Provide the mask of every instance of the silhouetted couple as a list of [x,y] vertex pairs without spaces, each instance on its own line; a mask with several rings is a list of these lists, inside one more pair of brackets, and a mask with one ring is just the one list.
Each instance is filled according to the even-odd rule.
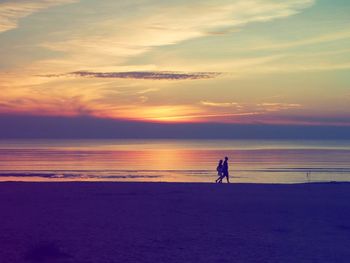
[[216,183],[222,183],[222,181],[226,176],[227,182],[228,184],[229,182],[229,172],[228,161],[228,157],[225,157],[225,161],[221,160],[220,160],[218,165],[217,168],[218,176],[220,176],[216,179]]

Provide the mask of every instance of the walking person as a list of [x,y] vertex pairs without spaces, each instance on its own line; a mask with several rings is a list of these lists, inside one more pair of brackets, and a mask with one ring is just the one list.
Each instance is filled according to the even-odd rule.
[[217,173],[218,177],[215,182],[218,183],[222,183],[223,167],[223,160],[220,160],[217,167]]
[[229,170],[228,161],[228,157],[225,157],[225,161],[223,163],[222,173],[221,182],[222,180],[222,179],[226,177],[227,181],[228,184],[229,182]]

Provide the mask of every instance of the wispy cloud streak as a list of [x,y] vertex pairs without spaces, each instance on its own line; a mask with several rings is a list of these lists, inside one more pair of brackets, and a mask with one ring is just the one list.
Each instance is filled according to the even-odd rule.
[[6,31],[11,30],[17,27],[19,19],[23,18],[31,14],[48,8],[54,6],[71,3],[77,2],[79,0],[20,0],[5,0],[0,2],[0,33]]
[[92,78],[109,78],[132,79],[157,80],[188,80],[205,79],[214,78],[220,75],[222,73],[214,72],[199,72],[189,73],[177,72],[161,71],[145,72],[141,71],[121,72],[97,72],[81,71],[72,72],[63,74],[55,74],[45,75],[45,77],[53,77],[72,76]]
[[[172,4],[160,4],[155,1],[149,1],[146,9],[143,2],[131,0],[129,4],[136,7],[134,16],[124,16],[117,13],[124,9],[115,1],[116,10],[115,18],[84,25],[79,31],[75,30],[63,36],[61,41],[47,41],[39,45],[47,49],[66,53],[75,62],[77,60],[92,61],[96,64],[98,60],[110,60],[113,56],[113,64],[126,58],[139,56],[159,47],[173,45],[186,41],[212,35],[216,32],[220,34],[229,34],[238,30],[243,26],[250,23],[271,21],[292,16],[313,5],[315,0],[292,0],[280,1],[266,0],[262,1],[254,0],[221,0],[213,1],[209,0],[191,1],[185,4],[181,1],[172,1]],[[92,27],[94,31],[88,29]],[[137,11],[142,9],[144,12]]]
[[253,109],[256,111],[263,112],[271,112],[285,110],[294,109],[298,109],[303,107],[303,105],[295,103],[272,102],[253,103],[249,103],[227,102],[221,102],[205,101],[201,101],[200,104],[206,107],[227,108],[234,108],[238,110]]
[[[251,50],[279,50],[283,49],[294,48],[302,46],[312,45],[325,43],[329,42],[333,42],[350,38],[350,32],[348,31],[340,31],[314,37],[310,37],[310,38],[293,41],[278,43],[273,43],[265,45],[256,45],[253,47],[249,49]],[[247,48],[244,49],[247,50]]]

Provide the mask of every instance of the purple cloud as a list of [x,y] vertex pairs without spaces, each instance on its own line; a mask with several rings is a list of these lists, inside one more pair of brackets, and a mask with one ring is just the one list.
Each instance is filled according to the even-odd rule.
[[189,73],[183,72],[159,71],[141,71],[119,72],[100,72],[80,71],[70,72],[70,73],[50,75],[45,75],[45,77],[49,77],[72,76],[84,77],[97,78],[111,78],[134,79],[157,80],[188,80],[205,79],[214,78],[220,75],[222,73],[214,72],[193,72]]

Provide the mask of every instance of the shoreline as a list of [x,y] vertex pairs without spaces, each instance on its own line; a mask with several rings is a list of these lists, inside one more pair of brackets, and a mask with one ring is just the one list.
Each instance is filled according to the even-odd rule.
[[262,183],[252,182],[233,182],[227,183],[225,182],[220,184],[213,182],[181,182],[175,181],[177,182],[163,181],[126,181],[100,181],[102,180],[94,181],[57,181],[53,180],[51,181],[0,181],[0,184],[163,184],[193,185],[217,185],[215,184],[222,185],[263,185],[268,186],[291,185],[325,185],[342,184],[346,184],[350,185],[350,181],[323,181],[315,182],[317,181],[305,182],[292,182],[285,183],[281,182],[271,183],[260,182]]

